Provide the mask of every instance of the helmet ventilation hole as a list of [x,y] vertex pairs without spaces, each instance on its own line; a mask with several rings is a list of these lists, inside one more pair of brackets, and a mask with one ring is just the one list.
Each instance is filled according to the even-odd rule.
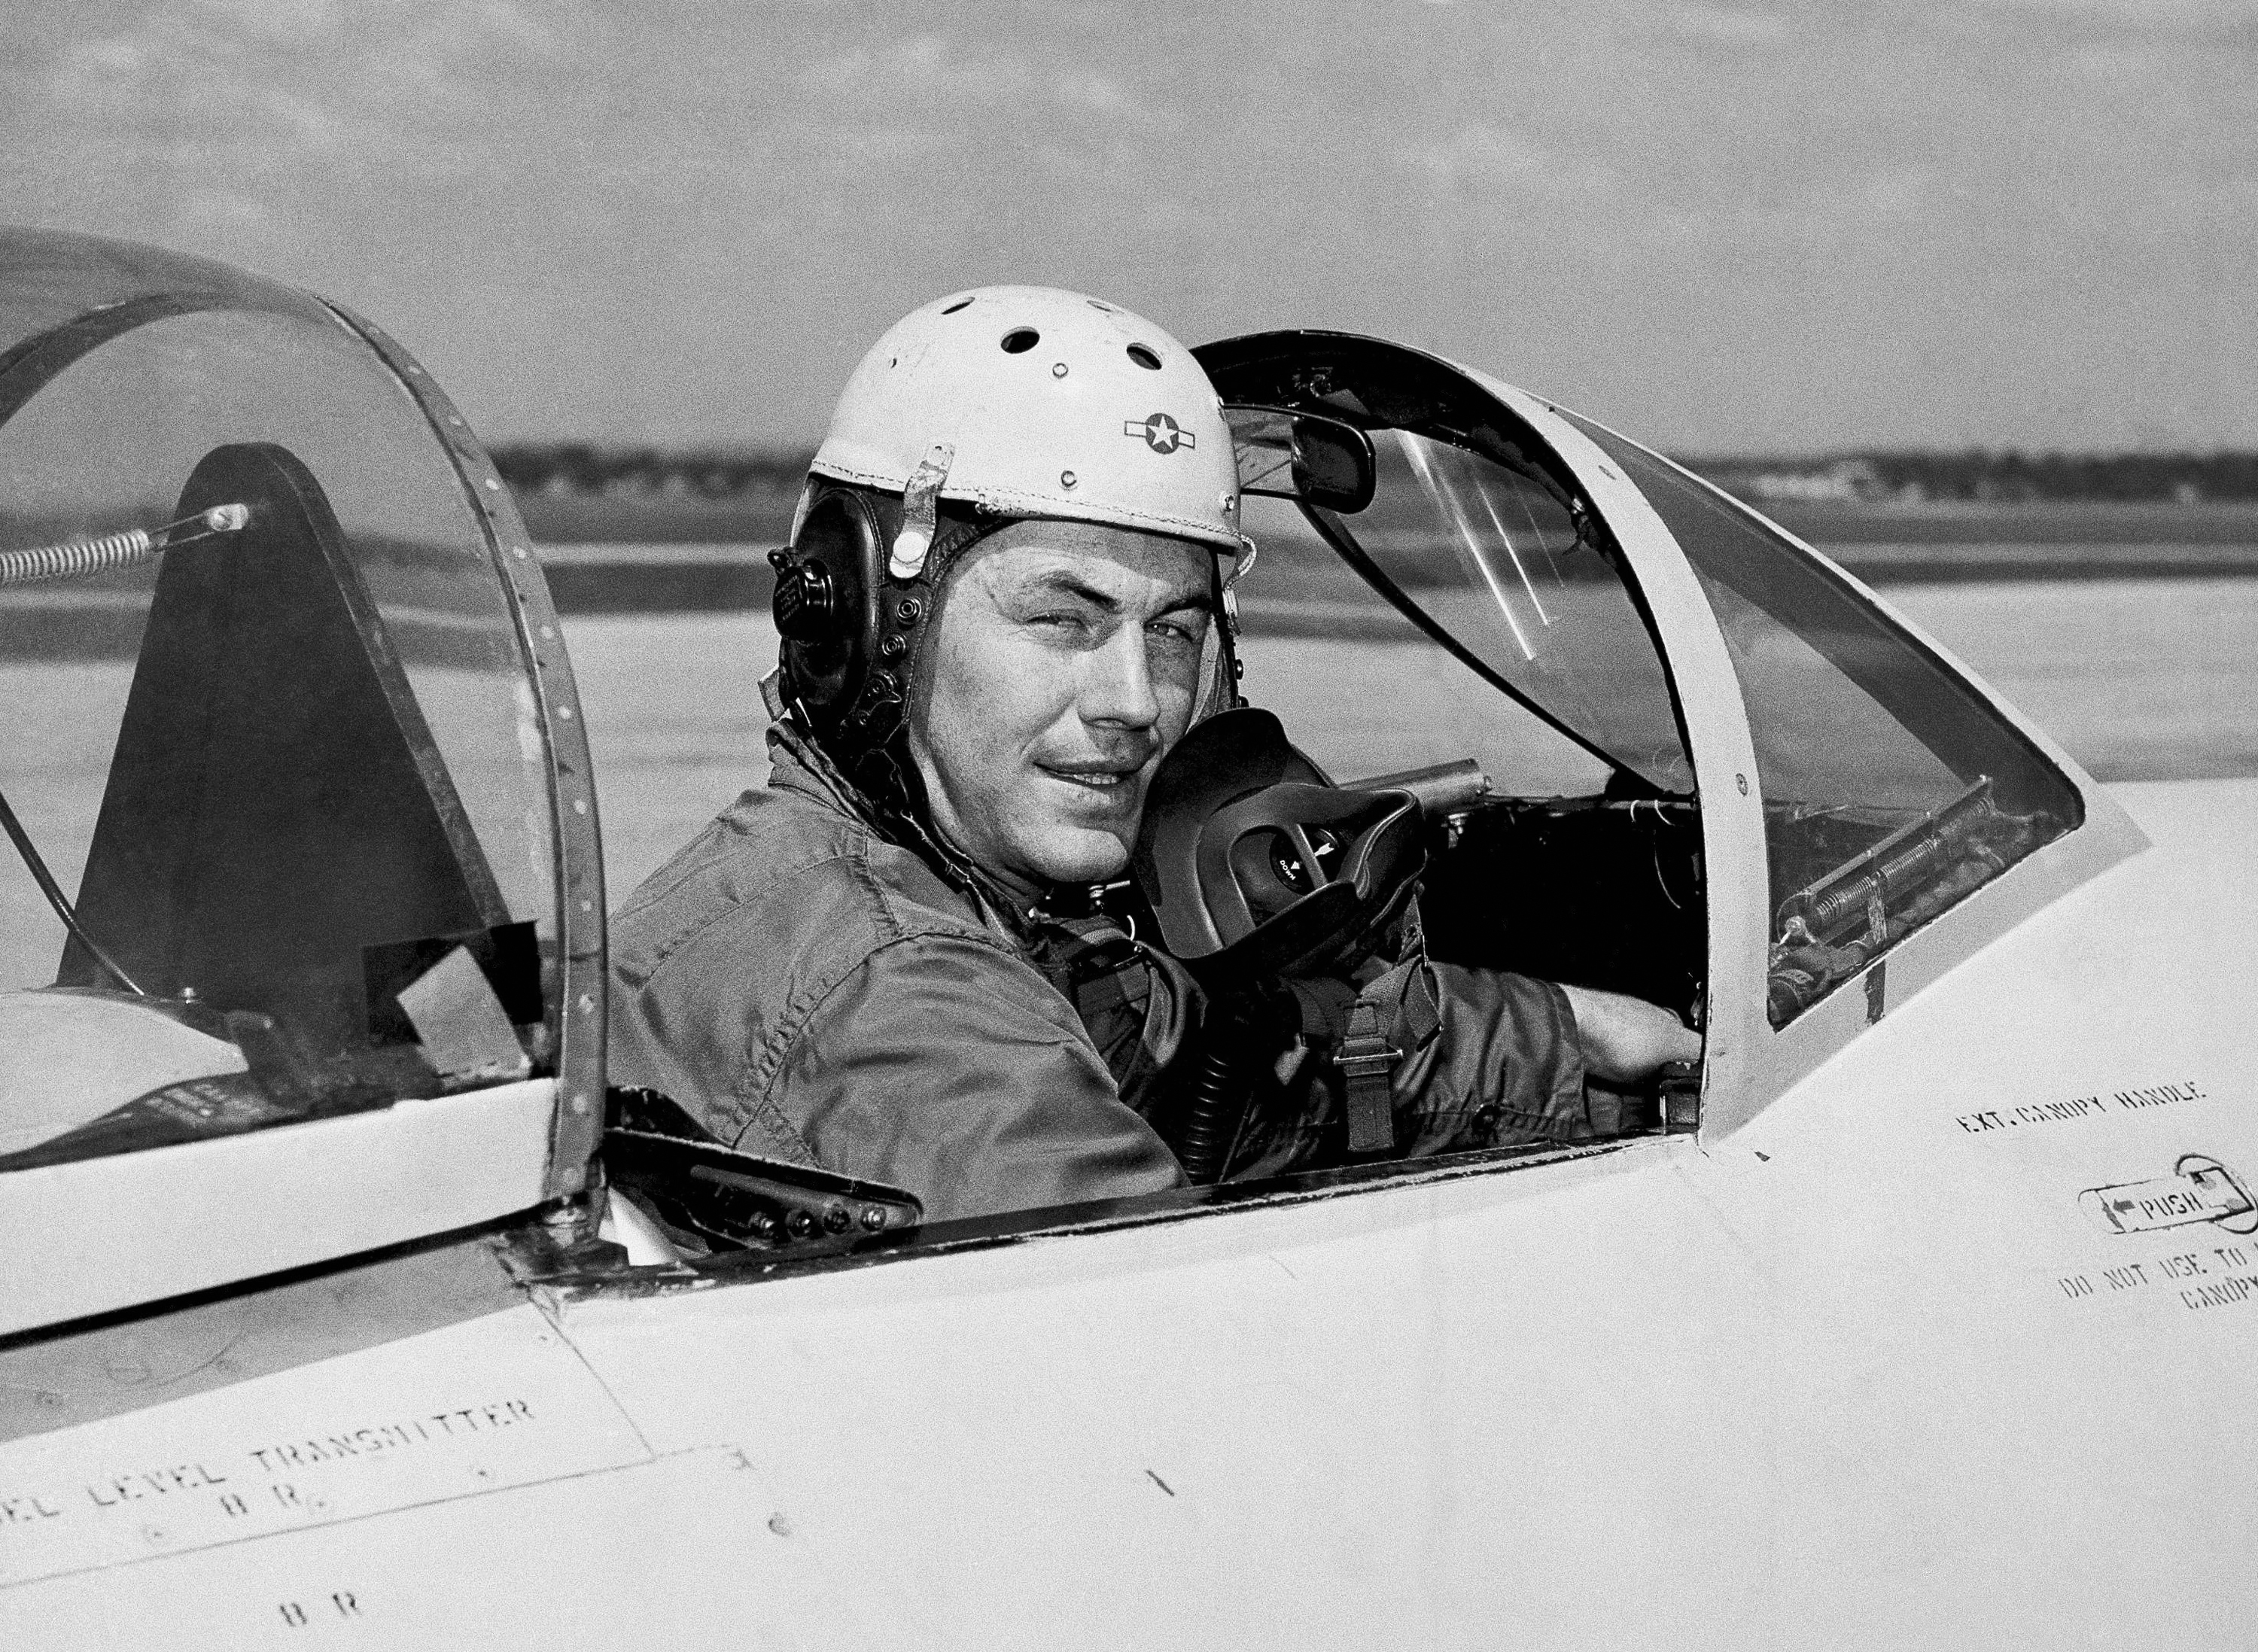
[[952,315],[959,312],[969,307],[974,301],[972,297],[968,296],[947,306],[941,311],[941,315]]
[[1126,346],[1126,353],[1133,363],[1147,370],[1160,371],[1161,364],[1156,352],[1143,344],[1133,344]]
[[1002,350],[1006,353],[1018,354],[1030,351],[1040,340],[1040,332],[1029,328],[1018,328],[1005,335],[1000,343]]

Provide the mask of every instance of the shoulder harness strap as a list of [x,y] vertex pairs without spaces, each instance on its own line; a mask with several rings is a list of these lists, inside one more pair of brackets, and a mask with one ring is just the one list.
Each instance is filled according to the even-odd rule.
[[1305,1032],[1324,1035],[1332,1046],[1331,1062],[1345,1078],[1349,1153],[1360,1156],[1391,1152],[1396,1145],[1393,1119],[1392,1074],[1406,1053],[1424,1046],[1439,1027],[1439,1014],[1423,952],[1417,952],[1358,987],[1332,977],[1289,982],[1302,1005]]

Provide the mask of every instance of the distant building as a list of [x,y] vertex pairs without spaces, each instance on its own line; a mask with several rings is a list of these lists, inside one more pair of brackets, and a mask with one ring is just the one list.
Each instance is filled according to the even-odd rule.
[[1757,499],[1779,501],[1823,502],[1867,500],[1881,497],[1886,491],[1873,464],[1861,457],[1836,460],[1814,470],[1766,469],[1746,476],[1741,482],[1745,491]]

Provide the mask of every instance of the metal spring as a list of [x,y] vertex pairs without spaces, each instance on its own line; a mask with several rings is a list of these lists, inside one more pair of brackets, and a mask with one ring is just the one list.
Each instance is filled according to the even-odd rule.
[[[0,587],[70,577],[125,566],[148,559],[160,552],[221,533],[238,531],[246,525],[251,512],[245,503],[217,506],[152,530],[137,528],[60,545],[0,552]],[[192,528],[195,531],[175,535],[175,530]]]
[[0,552],[0,586],[69,577],[130,564],[155,556],[157,549],[153,535],[147,530],[136,528],[81,542]]

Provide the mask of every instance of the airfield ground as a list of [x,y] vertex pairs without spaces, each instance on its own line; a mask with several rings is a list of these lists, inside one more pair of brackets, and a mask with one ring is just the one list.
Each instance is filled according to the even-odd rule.
[[[1813,535],[2105,781],[2258,776],[2258,517],[2227,510],[2182,512],[2166,521],[2024,512],[1971,522],[1965,541],[1942,537],[1942,515],[1842,526]],[[545,545],[593,741],[611,897],[616,901],[766,768],[757,679],[776,656],[758,542]],[[1523,796],[1588,790],[1597,782],[1589,761],[1419,642],[1364,594],[1361,609],[1328,585],[1315,603],[1249,598],[1246,687],[1343,779],[1469,755]],[[0,663],[0,681],[16,720],[4,762],[8,794],[67,889],[75,889],[131,663],[101,637],[83,650],[67,638]],[[0,988],[51,979],[60,932],[13,856],[0,856]],[[501,862],[524,870],[541,856],[531,842],[502,847]],[[2005,558],[2020,578],[1972,578],[1983,558]],[[2202,558],[2239,558],[2235,578],[2201,572]],[[1938,557],[1952,564],[1948,579],[1907,581]],[[2050,579],[2028,577],[2049,558],[2068,571]],[[498,798],[483,818],[511,819],[515,806]]]
[[[1893,585],[1884,592],[1905,614],[2022,710],[2102,780],[2258,776],[2258,579],[2087,580]],[[757,678],[775,660],[775,635],[763,614],[739,612],[567,616],[566,630],[594,747],[610,884],[616,899],[766,768]],[[1324,759],[1344,777],[1402,767],[1406,705],[1370,686],[1405,681],[1402,668],[1425,651],[1392,643],[1264,636],[1258,619],[1251,627],[1249,690],[1268,705],[1332,708],[1337,722]],[[1555,759],[1540,739],[1526,748],[1541,773]]]

